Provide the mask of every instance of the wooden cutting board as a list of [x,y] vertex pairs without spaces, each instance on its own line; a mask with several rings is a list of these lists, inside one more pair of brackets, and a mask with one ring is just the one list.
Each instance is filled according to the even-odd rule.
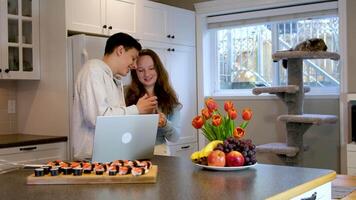
[[66,175],[62,175],[55,176],[47,175],[39,177],[35,177],[33,173],[27,177],[27,184],[95,184],[99,184],[128,183],[156,183],[158,169],[157,165],[152,165],[152,166],[148,173],[140,176],[134,176],[130,174],[126,175],[122,175],[110,176],[106,173],[102,175],[88,174],[83,174],[82,176]]

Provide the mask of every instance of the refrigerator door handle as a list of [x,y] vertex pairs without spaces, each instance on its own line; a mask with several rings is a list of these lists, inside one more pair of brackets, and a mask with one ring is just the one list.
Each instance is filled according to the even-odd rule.
[[88,61],[89,58],[88,53],[86,49],[83,49],[81,53],[82,59],[82,60],[81,64],[84,65],[84,63]]

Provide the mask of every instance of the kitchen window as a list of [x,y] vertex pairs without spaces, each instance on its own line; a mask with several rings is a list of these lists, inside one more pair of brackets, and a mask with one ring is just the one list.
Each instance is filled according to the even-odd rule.
[[[212,16],[208,21],[209,32],[210,36],[211,60],[211,80],[212,95],[237,94],[247,94],[252,96],[251,89],[255,87],[286,85],[286,70],[281,66],[283,62],[273,62],[272,57],[273,52],[284,50],[289,50],[297,44],[311,38],[322,38],[328,47],[327,51],[335,52],[339,52],[339,21],[335,7],[335,2],[329,2],[320,4],[304,5],[292,7],[272,9],[263,9],[258,11],[237,13],[228,15]],[[304,84],[311,88],[311,94],[338,94],[340,83],[340,67],[339,62],[328,59],[322,59],[318,60],[303,60],[304,80]],[[302,8],[311,7],[307,12],[301,12]]]

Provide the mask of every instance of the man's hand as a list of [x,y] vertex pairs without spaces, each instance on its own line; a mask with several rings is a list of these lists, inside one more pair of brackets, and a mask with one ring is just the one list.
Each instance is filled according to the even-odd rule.
[[144,96],[139,99],[136,105],[140,114],[148,114],[152,113],[152,111],[156,109],[158,102],[157,103],[157,98],[158,97],[154,96],[149,97],[146,93]]
[[164,127],[165,127],[167,122],[167,119],[164,113],[160,112],[158,113],[159,115],[159,120],[158,127],[161,127],[159,128]]

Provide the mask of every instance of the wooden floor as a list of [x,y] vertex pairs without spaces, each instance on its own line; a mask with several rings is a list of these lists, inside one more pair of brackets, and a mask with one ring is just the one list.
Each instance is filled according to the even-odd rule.
[[[352,186],[356,187],[356,176],[339,175],[338,174],[336,178],[333,182],[332,180],[332,185],[337,186]],[[353,192],[344,198],[342,199],[345,200],[356,200],[356,191],[353,191]]]

